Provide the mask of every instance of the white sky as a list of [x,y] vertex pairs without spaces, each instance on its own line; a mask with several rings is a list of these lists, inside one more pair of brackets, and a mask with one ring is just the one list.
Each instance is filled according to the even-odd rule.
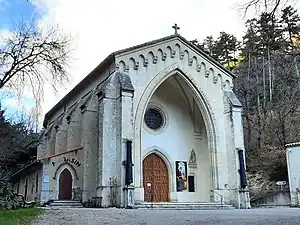
[[53,105],[81,80],[108,55],[114,51],[166,36],[175,33],[171,26],[176,22],[180,27],[180,34],[189,40],[196,38],[201,39],[209,35],[216,35],[221,31],[225,31],[240,36],[243,34],[243,22],[236,9],[233,9],[236,0],[153,0],[149,1],[125,0],[40,0],[35,0],[39,7],[46,13],[44,19],[46,23],[59,24],[61,28],[75,36],[74,43],[74,51],[70,72],[73,78],[73,82],[64,90],[60,90],[58,97],[53,95],[51,90],[47,90],[45,94],[45,103],[43,109],[45,114]]
[[74,36],[73,45],[74,50],[69,72],[72,76],[73,81],[69,84],[55,96],[50,88],[45,88],[45,102],[43,105],[43,115],[56,104],[56,103],[94,68],[108,55],[114,51],[173,34],[172,24],[177,23],[180,27],[180,34],[189,40],[197,38],[202,39],[209,35],[217,36],[220,31],[234,34],[238,37],[243,36],[244,26],[244,22],[239,14],[236,6],[238,1],[240,3],[245,0],[155,0],[148,1],[127,0],[32,0],[38,7],[43,16],[43,23],[57,24],[67,32],[70,32]]

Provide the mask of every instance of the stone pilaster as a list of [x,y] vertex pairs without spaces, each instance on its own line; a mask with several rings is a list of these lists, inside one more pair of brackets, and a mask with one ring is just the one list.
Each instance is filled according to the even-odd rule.
[[[122,90],[121,99],[121,114],[120,116],[121,120],[119,120],[121,123],[121,130],[120,134],[121,134],[122,145],[121,150],[119,154],[117,154],[117,162],[121,162],[125,161],[127,156],[126,153],[126,141],[129,140],[134,141],[133,138],[133,120],[134,122],[133,113],[133,90]],[[134,203],[134,182],[132,185],[126,186],[125,183],[125,166],[121,165],[122,164],[117,164],[117,169],[120,173],[121,187],[124,187],[122,192],[122,196],[121,199],[123,199],[122,206],[125,207],[133,207]],[[132,149],[132,160],[134,163],[134,149]],[[134,167],[133,169],[133,177],[137,175],[135,174],[134,173]],[[134,146],[132,143],[132,147]]]
[[105,207],[112,206],[116,204],[115,199],[116,201],[117,189],[120,185],[120,174],[116,174],[116,165],[122,163],[117,161],[117,128],[118,120],[116,111],[117,103],[117,99],[113,96],[107,95],[100,97],[99,108],[100,115],[102,115],[99,122],[100,135],[99,136],[99,174],[98,191],[97,195],[103,198],[102,201],[102,206]]
[[40,203],[41,205],[49,201],[50,199],[50,167],[49,162],[48,160],[43,162],[42,174],[41,181],[41,192]]
[[[224,91],[224,98],[225,108],[224,112],[225,116],[225,127],[227,144],[226,148],[227,154],[228,180],[228,185],[224,188],[225,198],[225,202],[233,205],[239,208],[251,208],[250,203],[249,192],[247,188],[242,188],[241,186],[239,169],[240,169],[238,150],[244,150],[244,140],[242,118],[242,106],[232,90],[228,89]],[[244,161],[245,163],[245,154],[243,151]]]
[[[231,183],[230,192],[231,194],[230,199],[233,199],[231,203],[235,205],[239,208],[251,208],[250,201],[249,192],[247,188],[241,188],[240,181],[239,165],[238,150],[242,149],[244,151],[244,139],[242,119],[242,106],[232,91],[228,91],[226,94],[228,98],[230,105],[230,121],[232,133],[232,149],[228,149],[232,155],[231,154],[232,161],[227,164],[232,167],[231,168],[232,173],[228,173],[232,176],[230,177]],[[245,165],[246,165],[245,158],[245,152],[243,151],[243,156]]]
[[55,127],[56,131],[55,146],[55,153],[61,153],[67,151],[67,122],[65,118],[63,119],[62,119],[61,123],[57,124]]
[[239,148],[244,149],[244,137],[243,132],[242,115],[242,108],[238,107],[232,107],[232,119],[233,123],[234,137],[235,148]]
[[48,156],[47,155],[47,140],[44,134],[40,139],[40,143],[37,148],[37,157],[38,159],[44,157]]
[[[215,113],[216,116],[220,118],[215,121],[216,128],[215,132],[215,143],[212,142],[210,137],[207,137],[208,141],[208,149],[211,154],[212,174],[213,180],[212,178],[212,183],[213,189],[210,196],[210,200],[213,202],[224,203],[228,203],[228,191],[226,190],[230,181],[230,177],[228,175],[229,168],[228,161],[228,157],[227,152],[232,150],[228,148],[228,142],[226,134],[227,134],[225,129],[229,122],[225,119],[221,119],[226,117],[223,112],[226,106],[226,99],[223,98],[223,107],[220,107]],[[229,148],[231,147],[229,144]]]
[[[241,189],[240,187],[240,179],[239,166],[238,149],[245,149],[244,146],[243,123],[242,125],[242,108],[234,107],[233,106],[232,111],[233,126],[234,132],[234,140],[235,146],[234,144],[235,150],[236,168],[239,168],[236,172],[237,180],[237,185],[238,183],[237,189],[240,189],[239,192],[238,203],[240,208],[251,208],[250,201],[249,193],[248,189]],[[243,151],[244,164],[246,165],[245,156],[245,151]]]
[[[82,117],[81,111],[78,104],[69,112],[69,113],[67,117],[66,118],[68,122],[67,144],[67,150],[72,150],[81,147],[81,115]],[[84,173],[84,151],[80,150],[81,151],[77,151],[73,152],[73,153],[75,157],[82,165],[82,166],[75,168],[75,169],[79,178],[74,181],[74,187],[72,188],[79,190],[78,188],[80,188],[80,193],[82,190],[82,184]]]
[[125,160],[126,154],[125,155],[126,147],[126,140],[132,140],[133,138],[133,88],[129,76],[123,73],[115,72],[106,83],[99,94],[99,116],[100,114],[99,123],[99,168],[98,172],[100,178],[98,184],[98,188],[97,195],[102,197],[102,206],[106,207],[109,206],[124,206],[125,198],[125,191],[121,188],[125,188],[125,169],[121,162]]
[[69,125],[67,135],[67,149],[69,150],[77,148],[81,146],[81,116],[78,106],[67,118],[68,123]]
[[220,119],[220,123],[218,123],[218,128],[216,131],[216,144],[217,142],[216,148],[216,152],[214,153],[211,149],[212,158],[213,156],[212,162],[214,174],[213,179],[214,177],[214,181],[213,185],[214,189],[212,194],[214,203],[215,202],[219,202],[223,201],[223,203],[226,202],[228,193],[225,190],[228,184],[229,179],[228,174],[227,153],[228,149],[226,147],[227,143],[225,129],[225,120],[223,124],[221,120]]
[[55,150],[56,136],[56,131],[53,126],[49,132],[48,133],[46,138],[45,136],[46,148],[46,156],[52,155],[55,154]]
[[97,163],[98,153],[98,139],[97,141],[98,133],[98,102],[95,96],[94,91],[86,98],[92,98],[87,102],[81,106],[82,114],[82,127],[81,144],[83,148],[84,154],[84,170],[83,181],[82,200],[84,204],[89,200],[96,196],[97,173],[96,169],[98,165]]
[[135,203],[134,200],[134,188],[133,186],[129,186],[124,188],[124,198],[123,198],[124,200],[123,207],[130,208],[134,208]]

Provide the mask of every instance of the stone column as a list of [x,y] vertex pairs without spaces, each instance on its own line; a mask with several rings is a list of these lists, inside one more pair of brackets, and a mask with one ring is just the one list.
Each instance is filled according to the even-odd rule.
[[83,183],[82,198],[82,202],[85,203],[93,197],[96,197],[97,172],[98,145],[98,102],[96,97],[94,91],[90,95],[85,98],[90,98],[90,100],[81,106],[82,114],[82,127],[81,144],[83,148],[84,154],[84,170]]

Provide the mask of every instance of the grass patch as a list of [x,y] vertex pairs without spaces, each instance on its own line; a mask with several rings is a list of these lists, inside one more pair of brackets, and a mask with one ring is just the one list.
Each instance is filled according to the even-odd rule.
[[44,211],[43,209],[33,208],[22,208],[20,209],[4,211],[0,211],[0,224],[3,225],[17,225],[30,224],[30,222]]

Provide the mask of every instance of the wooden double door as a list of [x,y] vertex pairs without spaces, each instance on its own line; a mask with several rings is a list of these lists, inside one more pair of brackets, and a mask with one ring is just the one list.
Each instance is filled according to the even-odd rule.
[[144,201],[149,202],[168,202],[169,198],[169,178],[167,166],[161,157],[154,153],[149,155],[143,160],[143,175],[144,197]]

